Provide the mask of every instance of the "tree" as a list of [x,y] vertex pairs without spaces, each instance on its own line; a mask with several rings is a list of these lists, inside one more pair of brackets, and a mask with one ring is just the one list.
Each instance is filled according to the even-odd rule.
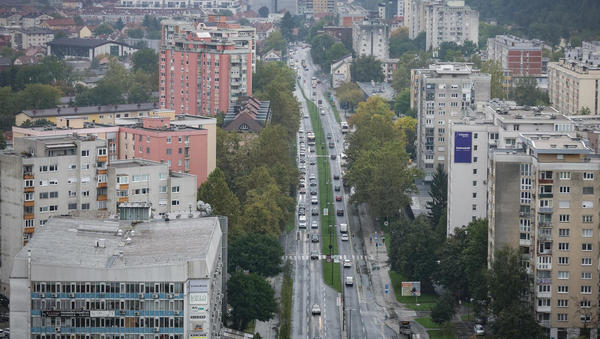
[[20,103],[24,109],[43,109],[56,107],[62,94],[59,89],[49,85],[37,84],[28,84],[24,90],[19,92],[17,96]]
[[[243,223],[244,231],[250,233],[256,233],[274,236],[279,235],[281,230],[279,225],[283,215],[283,212],[277,203],[274,196],[280,195],[275,185],[270,185],[268,192],[260,193],[256,190],[252,190],[247,193],[248,201],[244,207],[244,211],[241,219]],[[274,193],[272,196],[270,192]]]
[[230,226],[230,234],[241,234],[242,232],[238,223],[238,213],[240,206],[240,204],[236,196],[230,191],[225,179],[223,172],[219,168],[215,168],[204,183],[198,188],[198,200],[200,200],[211,205],[212,211],[214,215],[224,215],[228,217],[228,223]]
[[436,302],[434,306],[431,311],[431,317],[433,321],[439,324],[447,322],[453,319],[455,312],[456,301],[453,295],[447,292],[446,291]]
[[249,322],[254,319],[261,321],[266,321],[272,318],[277,306],[274,296],[274,290],[264,278],[254,273],[246,274],[239,272],[234,272],[228,282],[227,286],[228,302],[232,307],[233,327],[239,330],[245,330]]
[[260,234],[251,233],[246,235],[236,237],[230,242],[228,255],[229,261],[229,271],[233,272],[239,269],[255,273],[267,277],[273,276],[281,272],[281,258],[285,253],[279,241],[276,237]]
[[381,66],[381,62],[376,59],[372,56],[365,56],[357,58],[352,64],[351,67],[351,76],[353,81],[360,82],[370,82],[368,81],[382,82],[384,78],[383,72]]
[[416,118],[416,112],[410,108],[410,90],[407,88],[403,88],[394,98],[394,109],[397,114],[402,115],[402,114],[410,116]]
[[140,28],[137,28],[133,29],[129,29],[126,31],[127,35],[129,38],[138,39],[142,39],[144,36],[144,32]]
[[328,51],[335,43],[335,39],[328,34],[324,33],[320,33],[315,36],[311,41],[311,55],[313,62],[320,66],[324,72],[328,72],[332,61],[328,57]]
[[503,83],[504,82],[504,78],[502,66],[499,62],[492,60],[488,60],[482,64],[481,69],[481,73],[487,73],[491,75],[491,98],[495,98],[504,99],[506,95]]
[[390,37],[390,57],[394,58],[398,58],[403,54],[407,52],[413,52],[421,50],[425,50],[425,32],[421,33],[414,39],[409,39],[408,28],[404,27],[401,27],[391,32]]
[[282,55],[285,55],[288,42],[284,39],[282,33],[279,31],[273,31],[264,42],[263,50],[265,53],[271,50],[277,50],[282,52]]
[[362,100],[364,97],[364,93],[356,83],[352,82],[345,82],[339,86],[336,90],[336,95],[340,103],[343,107],[353,111],[356,107]]
[[416,137],[417,119],[409,116],[403,116],[405,117],[398,118],[395,123],[396,127],[400,129],[404,135],[406,142],[406,148],[405,146],[406,151],[410,156],[410,158],[414,160],[416,157]]
[[264,6],[260,8],[259,7],[258,14],[263,18],[267,18],[269,15],[269,11],[268,7]]
[[433,201],[427,202],[427,207],[429,210],[428,216],[431,222],[432,228],[435,228],[439,222],[443,212],[447,206],[447,174],[441,164],[438,165],[432,179],[431,189],[429,194]]
[[281,32],[286,40],[291,41],[293,41],[295,37],[294,38],[293,31],[295,27],[296,29],[296,24],[294,19],[291,15],[289,11],[286,11],[286,12],[280,22],[280,28]]
[[251,25],[251,23],[248,19],[241,17],[238,21],[241,26],[247,26]]
[[154,73],[158,71],[158,56],[154,50],[149,48],[145,48],[139,50],[134,53],[132,57],[134,66],[133,69],[135,71],[142,70],[148,73]]
[[119,17],[115,23],[114,22],[113,27],[117,30],[121,31],[125,25],[121,18]]
[[94,29],[94,34],[97,35],[107,35],[112,33],[113,31],[112,27],[108,24],[106,23],[102,23]]
[[78,15],[74,16],[73,18],[75,22],[78,26],[83,26],[84,24],[84,22],[82,18]]
[[397,64],[396,70],[393,75],[392,85],[397,92],[399,92],[406,88],[410,87],[411,74],[411,70],[421,68],[427,66],[430,62],[430,56],[423,51],[419,52],[408,52],[401,55]]
[[510,99],[516,101],[518,105],[522,105],[535,106],[539,105],[541,106],[548,105],[549,101],[548,94],[545,92],[537,88],[537,79],[530,77],[517,79],[513,86],[510,92]]
[[590,111],[589,107],[582,107],[578,112],[579,115],[590,115],[591,113],[591,109]]

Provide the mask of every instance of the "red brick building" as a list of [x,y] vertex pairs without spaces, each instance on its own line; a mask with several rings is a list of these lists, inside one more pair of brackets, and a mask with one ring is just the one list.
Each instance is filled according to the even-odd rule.
[[534,77],[542,75],[542,46],[541,42],[534,40],[526,40],[518,37],[506,35],[499,35],[493,38],[489,38],[487,50],[488,54],[488,59],[497,61],[501,63],[504,70],[508,70],[513,77]]

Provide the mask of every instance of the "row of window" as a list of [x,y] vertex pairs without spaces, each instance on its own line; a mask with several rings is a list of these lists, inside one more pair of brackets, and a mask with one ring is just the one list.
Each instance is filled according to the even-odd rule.
[[[520,164],[520,176],[532,176],[532,171],[531,164]],[[541,171],[539,178],[543,180],[553,180],[553,171]],[[571,180],[572,176],[572,173],[567,171],[558,172],[558,176],[559,180]],[[594,172],[582,172],[582,180],[594,180]],[[592,192],[588,194],[593,194]]]
[[[557,316],[557,321],[562,322],[567,322],[568,320],[568,314],[566,313],[558,313]],[[589,314],[580,314],[580,320],[583,322],[587,323],[591,322],[592,318],[593,317]]]
[[33,292],[50,293],[183,293],[183,283],[179,282],[147,282],[131,283],[109,282],[32,282],[32,288]]
[[[570,243],[566,242],[559,242],[558,245],[558,250],[563,251],[569,251],[570,249]],[[581,246],[581,250],[584,251],[592,251],[593,245],[592,247],[592,243],[582,243]]]

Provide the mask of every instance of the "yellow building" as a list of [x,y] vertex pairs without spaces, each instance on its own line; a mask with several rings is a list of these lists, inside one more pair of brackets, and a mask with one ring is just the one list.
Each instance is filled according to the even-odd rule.
[[598,101],[600,76],[600,68],[589,67],[584,64],[563,60],[559,62],[553,62],[548,64],[548,88],[550,100],[554,107],[564,114],[571,115],[579,114],[583,108],[589,109],[589,114],[594,115],[600,114],[600,105]]

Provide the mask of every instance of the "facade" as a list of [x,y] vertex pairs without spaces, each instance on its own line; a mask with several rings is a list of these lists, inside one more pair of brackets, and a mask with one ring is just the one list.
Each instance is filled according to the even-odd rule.
[[582,139],[559,133],[543,133],[527,134],[523,133],[521,137],[524,148],[520,150],[498,150],[492,154],[490,163],[488,259],[493,260],[495,252],[506,246],[518,249],[524,263],[533,278],[531,299],[539,323],[550,330],[550,337],[577,338],[582,328],[591,328],[591,336],[596,337],[595,320],[598,316],[597,302],[598,298],[598,234],[595,220],[598,216],[598,181],[594,178],[599,175],[600,163]]
[[404,26],[408,28],[409,36],[410,39],[415,39],[421,32],[425,32],[425,0],[404,0]]
[[57,31],[72,32],[76,30],[77,24],[71,16],[67,18],[52,18],[44,21],[40,24],[40,28],[41,27]]
[[298,0],[298,10],[299,14],[304,14],[316,17],[324,17],[328,15],[333,15],[335,12],[335,0]]
[[10,34],[11,38],[11,47],[17,49],[25,50],[31,47],[46,47],[46,45],[54,39],[54,32],[48,29],[37,27],[33,27],[31,28],[23,28],[12,30]]
[[346,82],[351,82],[351,73],[352,55],[350,54],[331,64],[331,68],[330,72],[331,72],[333,88],[337,88]]
[[119,135],[119,159],[134,159],[138,158],[166,163],[171,171],[192,174],[196,176],[198,186],[205,181],[210,173],[207,161],[208,155],[208,130],[201,128],[171,124],[171,119],[159,117],[155,118],[143,118],[141,124],[121,127]]
[[393,79],[393,75],[396,70],[399,59],[395,58],[389,58],[387,59],[386,59],[381,62],[382,72],[384,76],[384,81],[390,83],[392,83]]
[[229,9],[235,14],[241,10],[242,6],[241,1],[237,0],[209,0],[211,1],[194,0],[174,1],[168,0],[164,1],[146,0],[120,0],[120,7],[131,8],[158,9],[183,9],[190,8],[208,10]]
[[264,54],[263,56],[263,60],[268,62],[271,61],[282,61],[281,52],[282,51],[275,50],[271,50]]
[[581,62],[570,61],[562,59],[560,62],[552,62],[548,64],[548,90],[550,101],[557,109],[565,114],[572,115],[580,114],[582,109],[588,109],[590,115],[596,115],[600,114],[600,108],[598,95],[600,78],[600,67],[590,67]]
[[353,26],[353,49],[358,57],[367,56],[372,56],[381,61],[389,58],[389,28],[387,24],[377,19],[369,19],[359,23],[355,23]]
[[1,267],[0,284],[4,295],[8,289],[8,281],[13,257],[31,238],[34,232],[44,226],[50,217],[72,213],[76,211],[89,212],[106,210],[107,190],[107,141],[93,137],[57,136],[59,137],[30,137],[14,139],[14,150],[0,153],[0,170],[2,177],[0,184],[0,263]]
[[490,98],[490,84],[491,78],[489,74],[483,74],[472,68],[472,64],[464,63],[441,63],[430,65],[428,69],[411,69],[411,108],[417,111],[418,124],[417,135],[417,166],[425,171],[425,181],[431,180],[433,174],[439,163],[447,171],[448,153],[448,125],[451,120],[460,120],[467,116],[473,105],[478,102],[487,102]]
[[69,218],[53,218],[15,258],[11,278],[10,328],[12,337],[21,338],[51,337],[132,338],[221,338],[223,294],[226,289],[226,221],[216,217],[164,220],[134,224],[109,220],[92,220]]
[[509,70],[512,77],[537,77],[542,75],[542,42],[535,40],[528,40],[509,35],[498,35],[493,38],[488,38],[487,49],[488,60],[493,60],[499,62],[504,70]]
[[59,38],[48,43],[48,55],[53,55],[62,58],[87,59],[91,61],[95,58],[101,55],[109,55],[118,57],[130,55],[136,52],[137,49],[121,42],[103,40],[99,39],[64,38]]
[[[220,112],[226,112],[230,103],[240,96],[250,96],[252,92],[252,76],[255,54],[254,37],[250,32],[254,32],[254,28],[241,30],[203,28],[192,23],[167,21],[163,23],[163,29],[161,50],[159,56],[159,81],[160,107],[174,110],[179,114],[204,115],[215,115]],[[244,36],[240,37],[241,32]]]
[[[342,26],[325,26],[323,27],[323,31],[339,41],[351,41],[352,39],[352,25],[348,26],[350,27]],[[362,22],[362,18],[360,21]]]
[[269,101],[261,101],[251,97],[239,98],[237,102],[233,104],[231,104],[227,113],[224,118],[223,127],[226,131],[246,132],[257,133],[270,123],[272,114]]
[[461,46],[466,41],[470,41],[477,44],[479,39],[479,13],[464,4],[464,0],[451,0],[440,2],[431,2],[425,6],[425,16],[426,46],[427,50],[438,49],[441,44],[445,42],[453,42]]
[[[188,174],[175,172],[169,172],[168,164],[146,160],[137,159],[133,160],[119,160],[111,162],[108,171],[108,191],[107,208],[111,215],[119,214],[121,219],[130,220],[147,220],[156,215],[164,216],[168,213],[189,213],[196,205],[196,176]],[[150,208],[140,208],[146,205]]]
[[597,68],[600,67],[600,41],[582,41],[582,46],[580,47],[566,48],[565,53],[565,59],[586,65],[589,67],[593,67]]

